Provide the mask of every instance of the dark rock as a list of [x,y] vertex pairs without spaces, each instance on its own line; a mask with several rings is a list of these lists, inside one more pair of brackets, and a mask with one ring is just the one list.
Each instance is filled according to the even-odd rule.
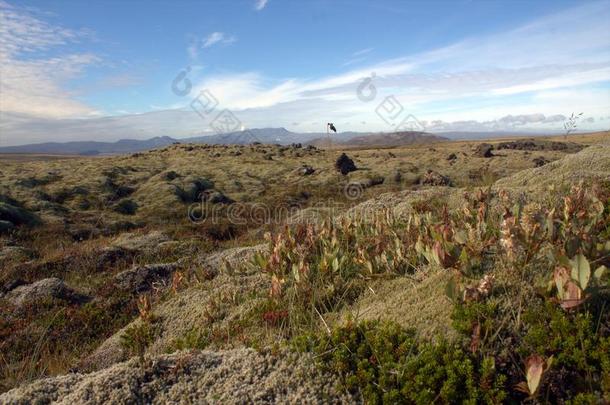
[[533,159],[533,163],[535,164],[535,167],[540,167],[545,165],[549,163],[550,161],[547,159],[541,156]]
[[101,234],[100,230],[92,226],[80,225],[81,226],[69,227],[68,232],[72,238],[76,241],[81,241],[86,240],[93,239],[97,237]]
[[130,199],[122,199],[114,205],[113,210],[118,213],[125,215],[133,215],[137,212],[138,205],[137,203]]
[[168,280],[176,269],[177,269],[178,265],[177,263],[168,263],[166,264],[154,264],[142,266],[137,266],[117,274],[114,278],[114,282],[118,288],[132,293],[137,294],[150,290],[155,282]]
[[20,278],[5,282],[0,288],[0,294],[4,294],[15,289],[16,288],[27,284],[27,282]]
[[474,156],[476,157],[489,158],[494,156],[491,151],[492,151],[493,147],[491,144],[486,143],[482,143],[478,145],[477,145],[474,151]]
[[181,176],[176,172],[174,171],[166,171],[162,176],[163,179],[167,181],[171,181]]
[[450,178],[432,170],[428,170],[426,174],[425,174],[419,179],[418,183],[423,185],[436,186],[452,186],[452,182]]
[[40,221],[37,216],[27,210],[23,208],[6,203],[0,201],[0,219],[3,223],[0,227],[0,229],[4,228],[11,229],[16,226],[25,225],[37,225]]
[[99,255],[96,262],[96,270],[101,271],[114,265],[120,261],[126,261],[130,259],[134,256],[133,253],[125,249],[118,247],[109,247],[102,250]]
[[209,190],[213,189],[214,185],[212,181],[202,178],[194,178],[196,179],[191,179],[182,187],[176,185],[176,194],[182,201],[186,203],[190,203],[195,202],[200,200],[203,192]]
[[113,201],[124,198],[132,194],[136,190],[133,188],[128,186],[116,184],[111,177],[106,177],[103,182],[102,186],[105,191],[109,193],[108,200]]
[[203,193],[203,200],[209,202],[213,204],[231,204],[235,202],[235,201],[221,192],[217,190],[209,190]]
[[297,168],[297,173],[304,176],[310,175],[314,173],[315,173],[315,169],[312,166],[308,165],[302,165],[298,170]]
[[31,177],[22,179],[17,182],[17,186],[18,185],[28,188],[32,188],[43,185],[46,185],[50,183],[61,179],[62,177],[56,173],[50,172],[43,177],[39,178]]
[[497,145],[497,149],[521,150],[532,151],[540,151],[547,150],[556,151],[577,152],[581,150],[584,146],[570,142],[562,142],[543,140],[528,139],[524,140],[520,140],[504,142]]
[[0,234],[7,233],[8,233],[14,229],[15,228],[14,224],[8,221],[2,220],[0,220]]
[[383,184],[385,179],[381,176],[376,176],[371,178],[370,178],[364,183],[365,187],[372,187],[378,185]]
[[348,157],[345,153],[342,153],[340,157],[336,160],[335,165],[336,170],[340,172],[342,175],[346,175],[349,173],[357,170],[357,168],[354,163],[352,159]]

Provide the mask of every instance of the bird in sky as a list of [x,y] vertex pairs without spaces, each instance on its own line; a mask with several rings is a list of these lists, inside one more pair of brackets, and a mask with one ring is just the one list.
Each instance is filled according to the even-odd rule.
[[327,125],[329,129],[336,133],[337,131],[333,123],[328,123]]

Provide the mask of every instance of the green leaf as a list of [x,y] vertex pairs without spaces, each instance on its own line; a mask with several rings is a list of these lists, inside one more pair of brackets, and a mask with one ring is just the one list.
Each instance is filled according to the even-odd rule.
[[602,265],[597,268],[594,273],[594,278],[598,281],[600,281],[607,268],[606,266]]
[[445,288],[445,292],[448,297],[453,301],[457,301],[459,297],[459,289],[456,281],[454,277],[452,277],[447,283]]
[[459,230],[461,231],[456,231],[454,235],[454,239],[457,243],[461,244],[465,244],[467,240],[467,235],[465,231]]
[[335,257],[332,263],[332,267],[334,272],[337,272],[339,269],[339,262],[337,257]]
[[578,282],[579,285],[582,290],[585,290],[588,284],[591,275],[590,266],[588,261],[584,255],[578,254],[570,261],[572,268],[571,277]]

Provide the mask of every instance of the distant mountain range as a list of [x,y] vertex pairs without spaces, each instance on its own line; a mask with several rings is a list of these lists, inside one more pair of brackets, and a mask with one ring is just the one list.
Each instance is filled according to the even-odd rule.
[[339,145],[353,147],[388,147],[437,142],[446,141],[450,139],[448,138],[424,132],[410,131],[400,131],[402,132],[384,133],[376,133],[364,135],[360,134],[346,137],[341,134],[335,138],[334,134],[329,141],[328,137],[317,138],[308,143],[323,147],[329,145],[330,142],[335,145]]
[[[0,148],[0,153],[28,153],[51,154],[86,155],[100,155],[130,153],[144,151],[177,143],[237,144],[250,144],[254,142],[269,144],[275,144],[310,143],[314,140],[319,140],[319,145],[324,146],[327,134],[323,133],[297,133],[289,131],[284,128],[261,128],[227,133],[178,139],[167,136],[157,137],[145,140],[126,139],[113,142],[79,141],[60,143],[54,142],[4,147]],[[396,140],[405,138],[405,140],[396,144],[411,143],[406,140],[405,135],[372,133],[345,132],[332,135],[333,142],[347,142],[353,138],[359,146],[367,144],[367,139],[371,136],[371,146],[377,142],[382,146],[388,143],[382,138],[387,137]],[[426,140],[435,141],[439,138],[428,134],[418,133],[411,137],[418,142],[422,142]]]
[[[238,144],[249,144],[255,142],[270,144],[290,144],[294,143],[311,144],[323,147],[328,145],[328,135],[324,133],[300,133],[292,132],[284,128],[258,128],[241,131],[212,135],[199,136],[179,139],[166,136],[156,137],[144,140],[125,139],[114,142],[76,141],[61,143],[53,142],[4,147],[0,147],[0,153],[34,153],[41,154],[98,155],[117,154],[139,152],[166,146],[176,143]],[[448,133],[443,136],[422,132],[410,132],[380,133],[344,132],[330,135],[333,144],[339,144],[347,146],[396,146],[421,143],[442,141],[450,139],[467,138],[471,139],[513,135],[508,133]]]

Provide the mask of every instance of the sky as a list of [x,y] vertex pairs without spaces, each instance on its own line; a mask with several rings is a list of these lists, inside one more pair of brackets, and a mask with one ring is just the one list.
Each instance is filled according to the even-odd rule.
[[339,131],[390,131],[415,128],[432,132],[458,131],[561,132],[572,113],[580,114],[575,124],[579,131],[610,129],[610,1],[402,1],[320,0],[146,1],[142,0],[56,1],[0,1],[0,146],[53,141],[143,139],[158,136],[186,137],[250,128],[283,127],[296,132],[325,132],[327,122],[334,122]]

